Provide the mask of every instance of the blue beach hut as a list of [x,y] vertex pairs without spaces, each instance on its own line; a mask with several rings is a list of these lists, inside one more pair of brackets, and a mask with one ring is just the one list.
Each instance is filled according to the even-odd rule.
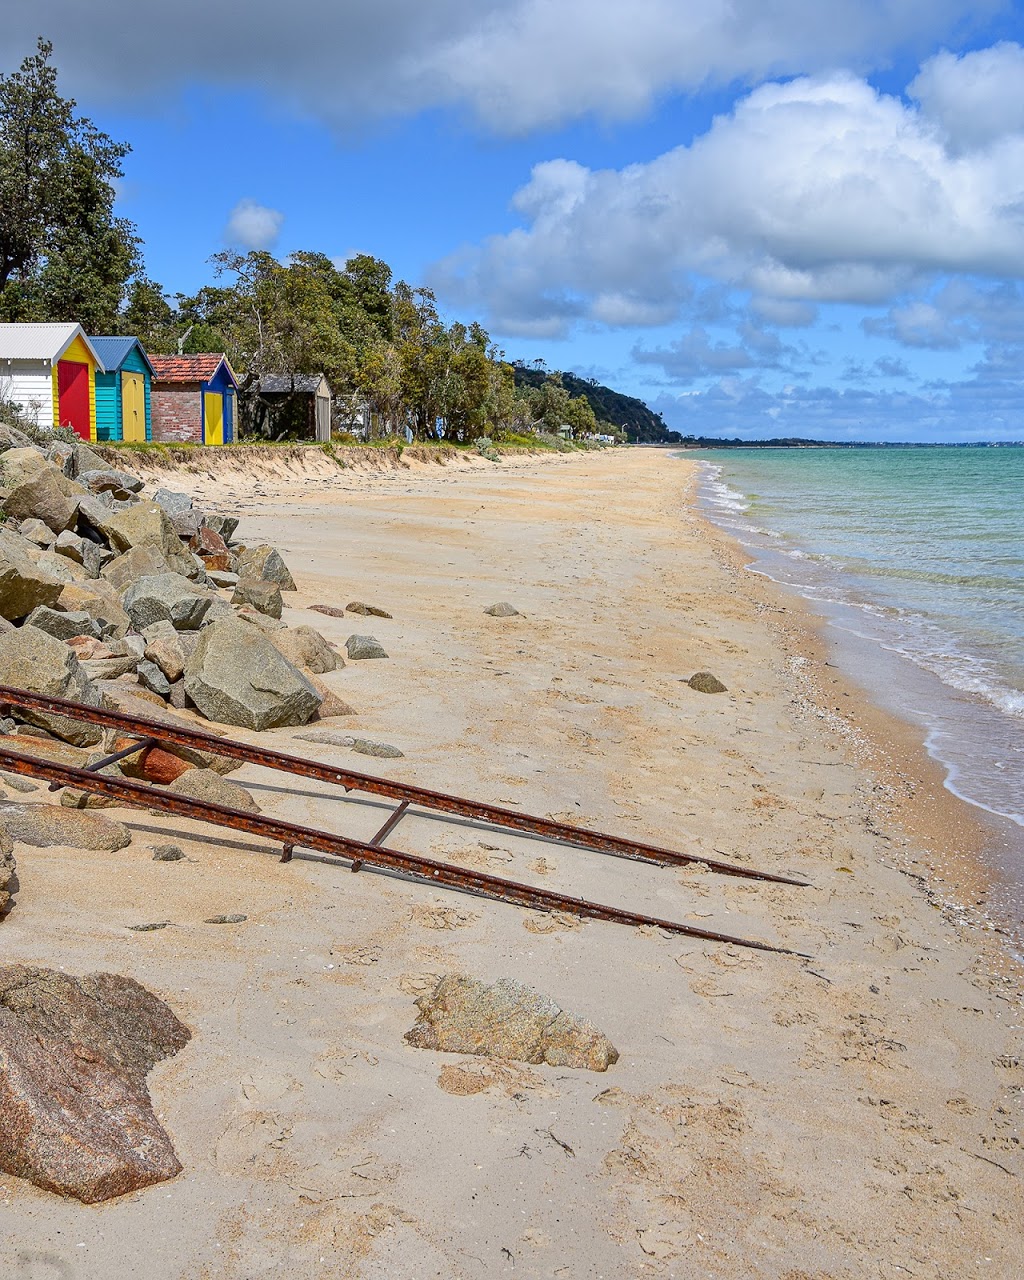
[[146,442],[152,438],[151,405],[153,367],[139,340],[133,337],[106,337],[90,338],[106,370],[96,374],[96,441]]

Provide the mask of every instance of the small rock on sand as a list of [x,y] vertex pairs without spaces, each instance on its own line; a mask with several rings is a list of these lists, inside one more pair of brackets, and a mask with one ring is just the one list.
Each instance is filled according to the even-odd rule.
[[353,634],[345,641],[348,657],[353,660],[358,660],[388,658],[389,656],[380,643],[375,637]]
[[369,756],[381,758],[404,758],[404,752],[390,744],[381,743],[361,738],[354,738],[351,742],[351,749],[355,752]]
[[366,616],[374,616],[386,619],[391,619],[393,615],[381,608],[358,601],[353,601],[348,604],[345,611],[349,613]]
[[152,857],[154,861],[170,862],[183,860],[185,857],[183,850],[177,845],[170,843],[151,846]]
[[618,1052],[605,1035],[587,1020],[562,1010],[552,999],[512,979],[501,979],[490,985],[459,975],[443,975],[433,992],[416,1000],[420,1018],[404,1038],[409,1044],[420,1048],[559,1066],[573,1066],[602,1072],[618,1060]]
[[694,674],[687,682],[688,686],[696,691],[708,694],[713,694],[727,691],[727,686],[710,672],[702,671]]

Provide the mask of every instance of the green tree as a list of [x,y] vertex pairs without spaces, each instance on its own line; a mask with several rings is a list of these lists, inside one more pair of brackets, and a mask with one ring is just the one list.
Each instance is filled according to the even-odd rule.
[[159,284],[144,276],[138,276],[129,286],[125,306],[119,318],[117,332],[123,335],[138,337],[147,351],[163,354],[174,354],[177,350],[177,344],[182,328],[176,308],[172,305]]
[[40,37],[35,54],[24,59],[19,70],[0,78],[0,317],[11,320],[75,320],[93,332],[114,331],[128,282],[139,265],[139,243],[133,224],[114,215],[114,180],[123,175],[122,161],[131,148],[112,140],[89,120],[75,115],[75,102],[58,94],[56,69],[50,64],[52,45]]

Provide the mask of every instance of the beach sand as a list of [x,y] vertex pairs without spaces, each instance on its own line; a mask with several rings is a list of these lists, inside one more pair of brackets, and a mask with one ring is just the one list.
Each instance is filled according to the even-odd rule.
[[[693,465],[649,449],[374,471],[176,473],[159,478],[242,516],[241,537],[280,546],[298,582],[285,620],[312,625],[340,646],[350,633],[373,633],[391,655],[323,677],[359,713],[329,726],[402,749],[404,759],[378,760],[274,731],[259,740],[297,753],[747,866],[807,877],[810,888],[764,884],[604,857],[449,821],[407,817],[390,841],[399,848],[811,954],[811,960],[520,910],[302,856],[285,865],[265,842],[175,819],[121,811],[136,839],[117,855],[17,848],[21,891],[0,932],[6,960],[131,975],[162,996],[193,1031],[192,1043],[150,1074],[151,1095],[185,1168],[176,1180],[91,1208],[0,1176],[3,1275],[34,1280],[341,1278],[605,1277],[935,1278],[1021,1275],[1023,1075],[1019,985],[1000,938],[950,902],[956,884],[968,909],[983,898],[986,880],[975,855],[986,831],[943,787],[914,734],[875,710],[829,663],[828,642],[798,601],[744,569],[740,551],[699,516],[692,499]],[[445,973],[523,981],[598,1024],[622,1055],[606,1074],[422,1051],[403,1042],[421,996]],[[388,816],[384,802],[248,767],[237,774],[266,812],[366,839]],[[321,616],[308,605],[381,605],[394,619]],[[147,846],[173,837],[189,854],[185,862],[153,862]],[[703,696],[684,683],[698,669],[716,673],[729,692]],[[496,619],[482,610],[504,599],[522,616]],[[207,916],[245,913],[238,926],[204,925]],[[159,919],[173,926],[137,934],[125,926]]]

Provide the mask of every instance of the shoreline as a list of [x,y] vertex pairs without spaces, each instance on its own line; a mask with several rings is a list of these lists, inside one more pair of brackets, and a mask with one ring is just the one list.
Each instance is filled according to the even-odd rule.
[[[703,511],[696,490],[699,463],[690,462],[689,500],[713,539],[720,539],[720,554],[746,571],[748,580],[763,585],[765,598],[784,603],[785,622],[773,611],[765,620],[791,635],[802,678],[812,682],[814,703],[849,740],[853,756],[879,779],[888,793],[878,797],[879,812],[887,821],[895,822],[910,840],[926,846],[920,853],[899,859],[911,874],[924,875],[946,908],[959,912],[972,926],[997,932],[1019,950],[1010,963],[1020,969],[1019,949],[1024,945],[1024,920],[1013,920],[1004,909],[991,918],[986,913],[992,896],[1010,885],[1019,895],[1020,881],[999,866],[1004,854],[1020,846],[1024,836],[1009,819],[958,793],[949,784],[950,768],[928,748],[928,730],[881,703],[843,660],[842,643],[832,631],[833,621],[793,585],[778,581],[757,568],[758,554]],[[846,707],[834,699],[851,699]]]
[[[404,758],[375,761],[277,729],[258,738],[269,746],[695,853],[808,877],[809,888],[736,882],[697,865],[673,871],[411,815],[394,838],[397,847],[644,912],[814,953],[810,961],[515,909],[301,856],[282,866],[278,849],[150,813],[120,812],[136,839],[117,856],[18,846],[19,901],[0,927],[11,960],[127,973],[157,992],[194,1031],[190,1046],[152,1072],[150,1090],[186,1170],[175,1180],[93,1209],[0,1177],[0,1234],[9,1246],[84,1280],[267,1280],[278,1273],[347,1280],[405,1277],[784,1277],[838,1280],[1017,1276],[1022,1195],[1020,1005],[996,936],[937,906],[913,866],[965,807],[928,774],[920,744],[879,728],[878,768],[900,775],[892,794],[875,791],[871,759],[855,757],[848,716],[817,713],[849,701],[857,726],[872,715],[859,690],[835,684],[820,626],[800,600],[746,569],[741,548],[707,521],[684,492],[687,469],[651,450],[622,451],[449,470],[435,466],[328,478],[159,475],[241,517],[244,540],[279,545],[300,588],[286,597],[288,625],[310,624],[340,646],[350,633],[372,631],[391,656],[323,677],[358,713],[329,727],[398,746]],[[443,972],[522,981],[593,1021],[617,1046],[620,1061],[602,1073],[430,1052],[406,1044],[416,1005]],[[376,801],[322,794],[248,766],[233,774],[268,814],[365,838],[387,815]],[[394,618],[325,617],[309,605],[379,604]],[[935,826],[906,837],[885,805],[908,815],[916,804]],[[705,696],[685,684],[695,670],[716,672],[729,691]],[[182,844],[183,861],[154,864],[146,846],[158,838]],[[234,911],[247,918],[235,928],[205,928],[204,917]],[[508,599],[521,616],[494,619],[483,608]],[[132,934],[132,922],[161,918],[174,927]]]

